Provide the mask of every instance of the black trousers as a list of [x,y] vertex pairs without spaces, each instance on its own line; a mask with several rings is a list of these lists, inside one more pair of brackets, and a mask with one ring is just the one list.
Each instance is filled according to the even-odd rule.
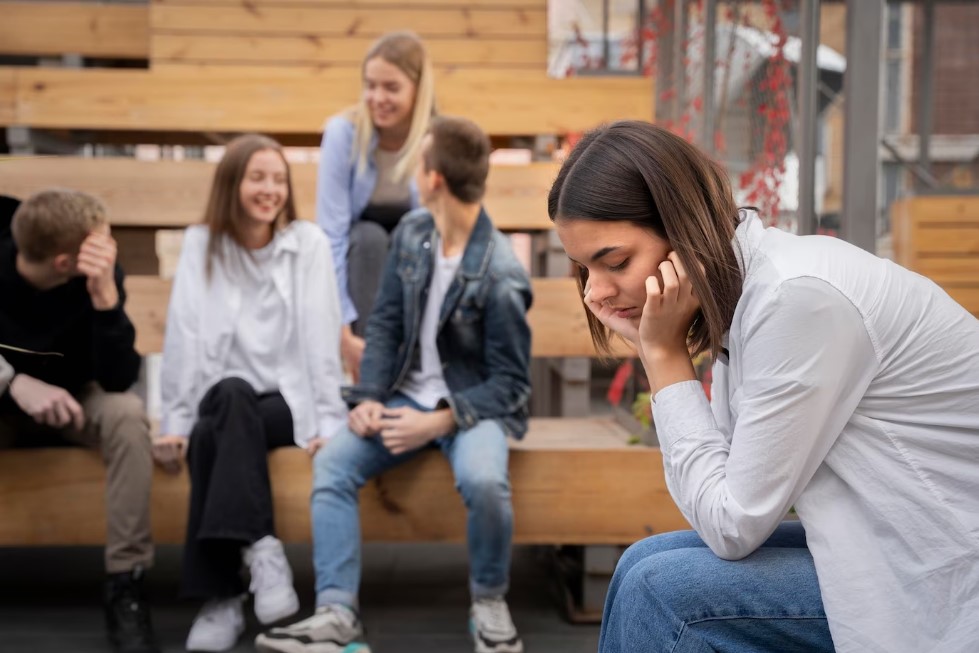
[[188,598],[228,598],[244,592],[244,585],[241,576],[242,548],[274,532],[273,511],[266,452],[275,448],[294,444],[291,411],[279,392],[260,395],[246,382],[238,378],[227,378],[214,385],[199,404],[198,418],[189,440],[188,465],[191,481],[190,507],[182,565],[182,595]]

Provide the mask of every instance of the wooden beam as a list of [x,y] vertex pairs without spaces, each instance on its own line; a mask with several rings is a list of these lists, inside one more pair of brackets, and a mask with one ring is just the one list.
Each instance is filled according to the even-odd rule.
[[150,14],[150,28],[153,33],[191,33],[201,31],[258,35],[286,34],[310,37],[377,37],[387,32],[405,29],[413,30],[423,38],[447,36],[477,38],[499,36],[536,38],[546,42],[547,36],[546,8],[502,8],[491,9],[406,7],[383,10],[345,6],[295,5],[267,5],[260,9],[246,3],[232,5],[212,6],[195,3],[186,5],[153,4]]
[[[534,419],[525,441],[511,443],[510,473],[515,517],[515,544],[627,544],[653,533],[689,528],[670,497],[665,482],[661,455],[659,449],[624,444],[628,434],[609,419]],[[5,511],[0,524],[0,545],[99,545],[105,541],[104,467],[97,453],[81,449],[6,450],[0,460],[0,499]],[[361,493],[361,521],[365,541],[465,541],[465,513],[443,456],[431,450],[371,482]],[[311,463],[305,452],[291,448],[273,451],[269,458],[278,536],[286,542],[310,542]],[[186,473],[170,477],[157,469],[153,481],[151,512],[155,542],[162,544],[182,544],[186,522],[189,484]]]
[[[421,2],[417,0],[248,0],[248,5],[256,9],[288,5],[295,7],[312,7],[316,8],[345,7],[369,8],[375,10],[402,9],[416,7],[421,4],[427,7],[462,9],[473,7],[490,9],[509,8],[546,10],[547,0],[425,0]],[[242,0],[150,0],[153,5],[179,6],[194,5],[225,6],[242,4]]]
[[144,5],[100,4],[85,2],[1,2],[0,9],[3,17],[0,21],[0,55],[47,55],[76,54],[91,57],[105,57],[131,59],[147,59],[149,52],[149,7]]
[[[177,66],[142,70],[124,70],[15,68],[16,101],[12,123],[31,127],[81,129],[126,129],[168,131],[257,131],[286,134],[320,132],[325,118],[356,102],[360,87],[359,72],[352,68],[290,68],[200,67]],[[435,78],[439,105],[443,113],[465,115],[478,123],[491,135],[518,134],[562,134],[590,129],[603,122],[620,119],[649,119],[652,115],[651,81],[643,78],[620,77],[549,79],[544,71],[463,70],[438,72]]]
[[[370,37],[349,37],[339,38],[304,35],[240,35],[208,32],[184,34],[157,33],[151,40],[151,57],[154,63],[202,63],[256,66],[276,65],[281,66],[303,66],[326,65],[360,68],[364,56],[374,39]],[[434,38],[426,40],[426,47],[436,69],[481,67],[490,68],[527,68],[538,71],[547,70],[547,39],[494,39]]]
[[[532,355],[539,358],[552,357],[597,357],[591,340],[584,311],[574,280],[567,278],[533,278],[534,303],[527,316],[532,332]],[[144,354],[162,352],[165,326],[172,282],[153,276],[129,275],[126,279],[127,300],[126,311],[136,328],[136,349]],[[623,357],[634,355],[623,343],[616,346],[616,355]]]
[[[23,198],[47,187],[56,186],[78,189],[95,195],[107,205],[112,225],[119,227],[180,228],[199,222],[207,200],[215,165],[201,161],[139,161],[125,158],[38,157],[0,158],[0,193]],[[484,202],[497,227],[506,232],[548,230],[553,227],[547,215],[547,195],[558,170],[557,164],[535,163],[524,166],[492,166],[487,184],[487,195]],[[316,164],[291,164],[297,209],[302,218],[315,218]]]
[[16,123],[16,76],[14,70],[6,67],[0,67],[0,125],[11,125]]

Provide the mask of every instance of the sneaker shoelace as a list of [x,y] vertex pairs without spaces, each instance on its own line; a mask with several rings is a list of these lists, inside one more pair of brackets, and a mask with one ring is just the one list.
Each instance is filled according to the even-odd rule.
[[499,599],[481,599],[476,601],[474,605],[476,616],[476,620],[482,630],[493,633],[508,634],[513,632],[514,628],[508,608],[505,602]]
[[282,583],[287,574],[284,556],[270,552],[254,553],[252,557],[250,566],[251,578],[249,589],[254,594]]

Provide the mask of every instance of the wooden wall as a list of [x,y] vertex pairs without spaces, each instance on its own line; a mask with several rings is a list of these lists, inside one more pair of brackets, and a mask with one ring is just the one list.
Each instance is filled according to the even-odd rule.
[[436,90],[440,111],[472,117],[493,135],[577,132],[617,118],[652,118],[654,93],[649,78],[595,77],[555,80],[546,76],[547,40],[546,0],[299,0],[155,0],[146,5],[105,5],[77,2],[0,2],[0,54],[35,55],[74,53],[89,57],[144,59],[147,67],[123,69],[0,67],[0,124],[59,129],[230,132],[253,130],[281,134],[318,134],[326,117],[356,101],[360,93],[360,59],[374,39],[392,29],[412,29],[425,38],[436,66]]

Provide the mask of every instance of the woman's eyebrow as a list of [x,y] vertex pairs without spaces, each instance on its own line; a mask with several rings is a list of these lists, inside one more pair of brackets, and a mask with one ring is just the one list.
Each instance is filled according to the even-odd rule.
[[591,256],[590,262],[595,262],[602,258],[608,254],[617,250],[620,249],[620,246],[609,246],[600,249]]

